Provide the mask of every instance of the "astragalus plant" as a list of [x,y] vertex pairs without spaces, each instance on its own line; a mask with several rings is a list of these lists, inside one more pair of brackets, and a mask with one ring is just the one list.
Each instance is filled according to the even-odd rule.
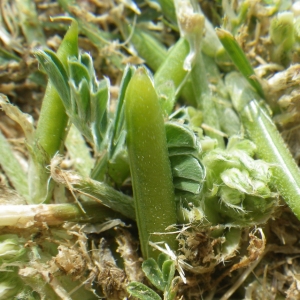
[[0,228],[0,299],[7,299],[212,299],[298,299],[300,194],[299,151],[299,112],[300,10],[298,2],[285,0],[221,1],[166,0],[146,1],[35,1],[1,1],[0,35],[0,103],[3,113],[0,123],[0,163],[1,167]]

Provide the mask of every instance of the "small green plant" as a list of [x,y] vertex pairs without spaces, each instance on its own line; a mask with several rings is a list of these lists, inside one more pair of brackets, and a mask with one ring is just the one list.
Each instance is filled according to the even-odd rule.
[[[175,262],[169,259],[167,255],[161,253],[158,257],[156,261],[152,258],[145,260],[142,265],[142,269],[145,274],[147,278],[156,289],[163,293],[163,300],[171,300],[176,299],[177,290],[180,279],[179,277],[175,277]],[[162,299],[156,292],[144,284],[139,282],[131,282],[127,288],[128,292],[133,296],[141,300],[148,300],[153,299],[158,300]]]
[[[292,1],[201,1],[177,0],[145,1],[127,1],[99,16],[106,9],[97,2],[86,4],[91,12],[79,3],[69,0],[60,0],[54,5],[15,0],[11,4],[6,1],[0,13],[0,90],[14,97],[23,86],[25,99],[29,88],[45,85],[45,93],[36,127],[32,118],[10,103],[5,95],[0,95],[0,104],[3,111],[21,126],[26,140],[23,151],[28,168],[22,166],[11,148],[17,141],[7,139],[9,129],[0,134],[0,164],[7,185],[0,185],[2,197],[0,201],[0,272],[0,299],[13,299],[124,299],[131,296],[141,299],[217,298],[227,299],[234,293],[237,298],[274,298],[285,293],[291,298],[296,296],[297,276],[291,276],[296,269],[299,250],[296,246],[300,216],[299,202],[300,174],[295,158],[299,157],[300,142],[291,135],[299,136],[299,18]],[[296,256],[287,260],[283,271],[263,256],[268,252],[285,254],[287,250]],[[70,16],[54,18],[55,23],[37,15],[44,10],[52,14],[51,6]],[[52,32],[66,32],[63,39],[49,38]],[[280,133],[280,129],[291,146],[292,157]],[[275,292],[272,278],[282,281]],[[282,271],[288,279],[278,275]]]

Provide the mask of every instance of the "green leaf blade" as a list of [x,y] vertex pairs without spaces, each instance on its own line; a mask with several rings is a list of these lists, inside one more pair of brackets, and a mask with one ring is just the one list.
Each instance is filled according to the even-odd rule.
[[52,83],[56,89],[66,108],[70,108],[70,92],[68,82],[68,76],[67,72],[62,63],[55,53],[53,51],[45,49],[46,50],[36,50],[35,54],[39,62],[43,67],[48,75]]
[[136,297],[141,300],[161,300],[161,297],[155,292],[145,285],[141,283],[137,282],[132,282],[127,286],[127,290],[132,296]]
[[164,276],[157,263],[153,258],[150,258],[143,262],[142,267],[143,271],[151,283],[158,289],[162,291],[164,291],[166,286],[166,281],[164,280]]

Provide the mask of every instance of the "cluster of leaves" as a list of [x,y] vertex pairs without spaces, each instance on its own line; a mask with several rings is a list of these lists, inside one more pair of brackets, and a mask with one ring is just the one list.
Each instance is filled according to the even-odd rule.
[[253,159],[256,152],[256,145],[247,139],[242,139],[237,136],[233,136],[229,139],[226,150],[219,149],[215,149],[210,152],[204,157],[203,162],[206,167],[207,173],[205,185],[206,191],[206,203],[211,202],[221,201],[217,209],[223,217],[229,218],[227,222],[231,219],[234,224],[244,223],[249,225],[253,222],[262,223],[267,220],[275,207],[276,207],[277,199],[276,193],[272,192],[269,185],[271,176],[271,166],[263,160],[257,160]]
[[[267,219],[275,206],[275,195],[268,186],[271,174],[270,166],[263,161],[251,158],[255,155],[256,146],[250,141],[237,136],[230,137],[226,150],[216,148],[203,154],[201,147],[201,136],[195,133],[189,121],[182,125],[179,120],[189,118],[189,107],[173,114],[170,121],[165,124],[169,155],[172,168],[174,186],[179,199],[182,194],[186,201],[198,194],[198,200],[205,181],[205,204],[221,200],[221,205],[216,205],[216,210],[231,217],[236,224],[245,218],[246,225]],[[79,59],[71,56],[68,60],[68,70],[66,70],[55,53],[47,50],[37,52],[37,57],[49,75],[50,79],[55,86],[64,102],[65,107],[70,119],[93,146],[98,153],[107,150],[106,162],[102,159],[98,163],[102,169],[97,169],[98,174],[92,173],[93,178],[102,179],[106,171],[113,180],[118,178],[116,184],[122,184],[129,174],[129,168],[125,142],[123,103],[126,88],[133,71],[133,68],[127,68],[124,74],[115,115],[112,118],[109,114],[109,84],[107,79],[97,82],[91,58],[88,54],[81,54]],[[203,157],[203,165],[199,157]]]
[[[109,108],[110,104],[109,99],[109,88],[110,84],[108,79],[97,80],[91,56],[87,53],[81,54],[77,57],[69,57],[67,63],[67,70],[63,65],[55,53],[49,50],[37,51],[36,56],[47,72],[51,81],[56,88],[64,104],[67,113],[71,121],[94,147],[95,152],[100,153],[106,149],[107,153],[98,163],[99,167],[95,167],[92,177],[100,180],[104,178],[104,173],[108,169],[113,171],[109,174],[117,183],[124,182],[124,176],[128,176],[128,168],[124,171],[126,175],[119,173],[117,177],[113,172],[114,168],[110,166],[113,165],[115,160],[121,160],[124,150],[125,133],[123,129],[123,122],[120,113],[122,109],[124,94],[120,93],[117,111],[114,117],[109,117]],[[128,67],[124,74],[122,88],[125,89],[131,76],[132,70]]]
[[[288,188],[279,186],[278,170],[296,169],[292,162],[284,169],[275,154],[268,155],[269,150],[254,134],[260,132],[276,138],[274,149],[278,149],[276,130],[266,110],[261,108],[254,99],[266,98],[275,113],[275,120],[286,130],[294,129],[298,116],[297,94],[293,90],[298,84],[297,78],[291,78],[297,67],[293,66],[262,84],[257,78],[253,69],[254,61],[250,51],[253,46],[253,20],[260,20],[263,25],[261,30],[271,36],[267,44],[262,38],[253,53],[260,56],[260,61],[275,62],[276,66],[265,66],[267,75],[271,74],[272,68],[279,69],[297,61],[296,55],[299,44],[298,24],[300,20],[291,12],[282,12],[291,6],[290,1],[242,1],[236,8],[224,0],[223,9],[228,18],[224,21],[223,28],[231,31],[218,30],[217,35],[202,12],[188,1],[184,2],[187,12],[179,14],[182,5],[177,0],[177,20],[173,3],[166,7],[163,1],[158,1],[171,27],[175,28],[178,20],[181,32],[188,41],[180,39],[168,55],[163,45],[141,26],[135,29],[128,27],[127,20],[119,24],[123,35],[131,38],[131,42],[139,54],[154,71],[160,66],[153,76],[154,87],[166,118],[165,133],[176,198],[178,223],[189,223],[192,228],[179,237],[182,259],[181,264],[190,272],[211,274],[217,265],[235,256],[242,238],[242,229],[267,222],[278,206],[278,194],[282,195],[297,215],[297,206],[283,190]],[[74,54],[63,57],[48,49],[35,51],[36,56],[62,101],[70,124],[75,124],[82,146],[87,150],[85,140],[92,146],[97,162],[90,162],[86,172],[72,174],[52,168],[52,178],[60,185],[101,200],[107,210],[100,206],[104,218],[112,216],[111,211],[118,211],[120,219],[124,217],[135,220],[135,209],[133,199],[113,188],[123,188],[130,180],[130,164],[127,150],[124,105],[126,91],[135,71],[134,67],[128,66],[124,69],[115,108],[111,111],[110,90],[110,79],[98,80],[91,55],[85,52],[78,53],[74,47]],[[160,255],[157,262],[151,258],[144,261],[142,268],[153,289],[139,282],[128,283],[127,292],[143,300],[161,298],[160,293],[166,299],[175,299],[180,280],[175,274],[175,262],[164,255]],[[82,32],[96,45],[103,48],[106,39],[95,38],[94,30],[103,38],[104,34],[79,16],[76,5],[61,0],[60,5],[76,19]],[[30,257],[24,254],[24,241],[15,236],[3,236],[5,243],[3,249],[9,248],[14,261],[31,261]],[[6,282],[19,278],[18,269],[20,265],[2,260],[4,270],[11,269],[12,273],[2,278],[2,292],[8,297],[19,292]],[[230,72],[234,64],[248,82],[233,80],[226,76],[226,86],[217,68]],[[86,215],[83,221],[91,220],[95,217],[87,208],[88,201],[81,196],[80,202],[81,214],[75,221]],[[209,251],[196,258],[199,245],[190,241],[201,235],[206,240]],[[7,113],[26,127],[28,145],[31,125],[19,111]],[[175,100],[180,96],[195,107],[180,108],[171,114]],[[44,177],[48,187],[49,175],[45,168],[51,157],[45,162],[36,177]],[[107,59],[122,70],[120,59],[123,55],[112,55]],[[159,14],[152,7],[149,14],[138,18],[138,24]],[[129,9],[138,15],[141,11],[134,2],[126,3]],[[36,291],[37,283],[23,278],[23,282]],[[57,253],[57,246],[52,245],[54,251],[40,261],[45,262]],[[196,30],[189,30],[187,19],[199,25]],[[59,285],[64,286],[62,279],[53,290],[49,295],[59,294]],[[206,229],[210,226],[218,230],[198,232],[195,228],[201,226]],[[257,128],[252,128],[250,115],[259,120]],[[32,292],[31,288],[20,285],[27,296]],[[241,122],[250,139],[246,139],[241,132]],[[39,283],[45,280],[38,271],[35,277]],[[10,105],[2,101],[2,109],[11,109]],[[44,154],[41,144],[37,141],[37,150]],[[281,177],[292,178],[297,170]],[[240,31],[239,43],[232,36]],[[18,59],[5,52],[1,52],[2,56]],[[19,192],[28,187],[26,181],[20,188]],[[297,174],[295,184],[290,191],[297,190]],[[17,185],[21,180],[17,178],[11,182]],[[41,297],[43,293],[47,294],[47,290],[38,290]],[[290,161],[292,157],[287,157],[280,153],[285,160]],[[280,96],[279,106],[273,101]],[[51,196],[51,188],[43,191]],[[243,266],[251,265],[250,259]],[[207,33],[203,37],[203,26]],[[285,93],[292,91],[288,98]],[[30,200],[28,193],[23,195]],[[113,38],[111,34],[104,38]],[[270,98],[265,91],[270,91]],[[295,145],[294,152],[298,151]]]
[[[166,300],[171,300],[176,298],[177,291],[178,289],[179,277],[175,277],[175,262],[169,259],[168,255],[161,253],[158,258],[157,262],[152,258],[145,260],[142,265],[142,269],[146,276],[153,286],[164,294],[163,299]],[[135,297],[142,300],[148,300],[152,299],[156,300],[160,300],[161,298],[156,292],[147,286],[142,283],[138,282],[131,282],[127,288],[128,292]]]

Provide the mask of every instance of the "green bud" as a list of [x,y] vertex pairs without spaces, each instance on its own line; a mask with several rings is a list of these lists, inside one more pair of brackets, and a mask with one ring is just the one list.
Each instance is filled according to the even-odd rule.
[[3,263],[3,261],[8,262],[15,261],[26,252],[26,250],[22,241],[17,235],[9,234],[7,235],[2,235],[0,238],[0,259]]

